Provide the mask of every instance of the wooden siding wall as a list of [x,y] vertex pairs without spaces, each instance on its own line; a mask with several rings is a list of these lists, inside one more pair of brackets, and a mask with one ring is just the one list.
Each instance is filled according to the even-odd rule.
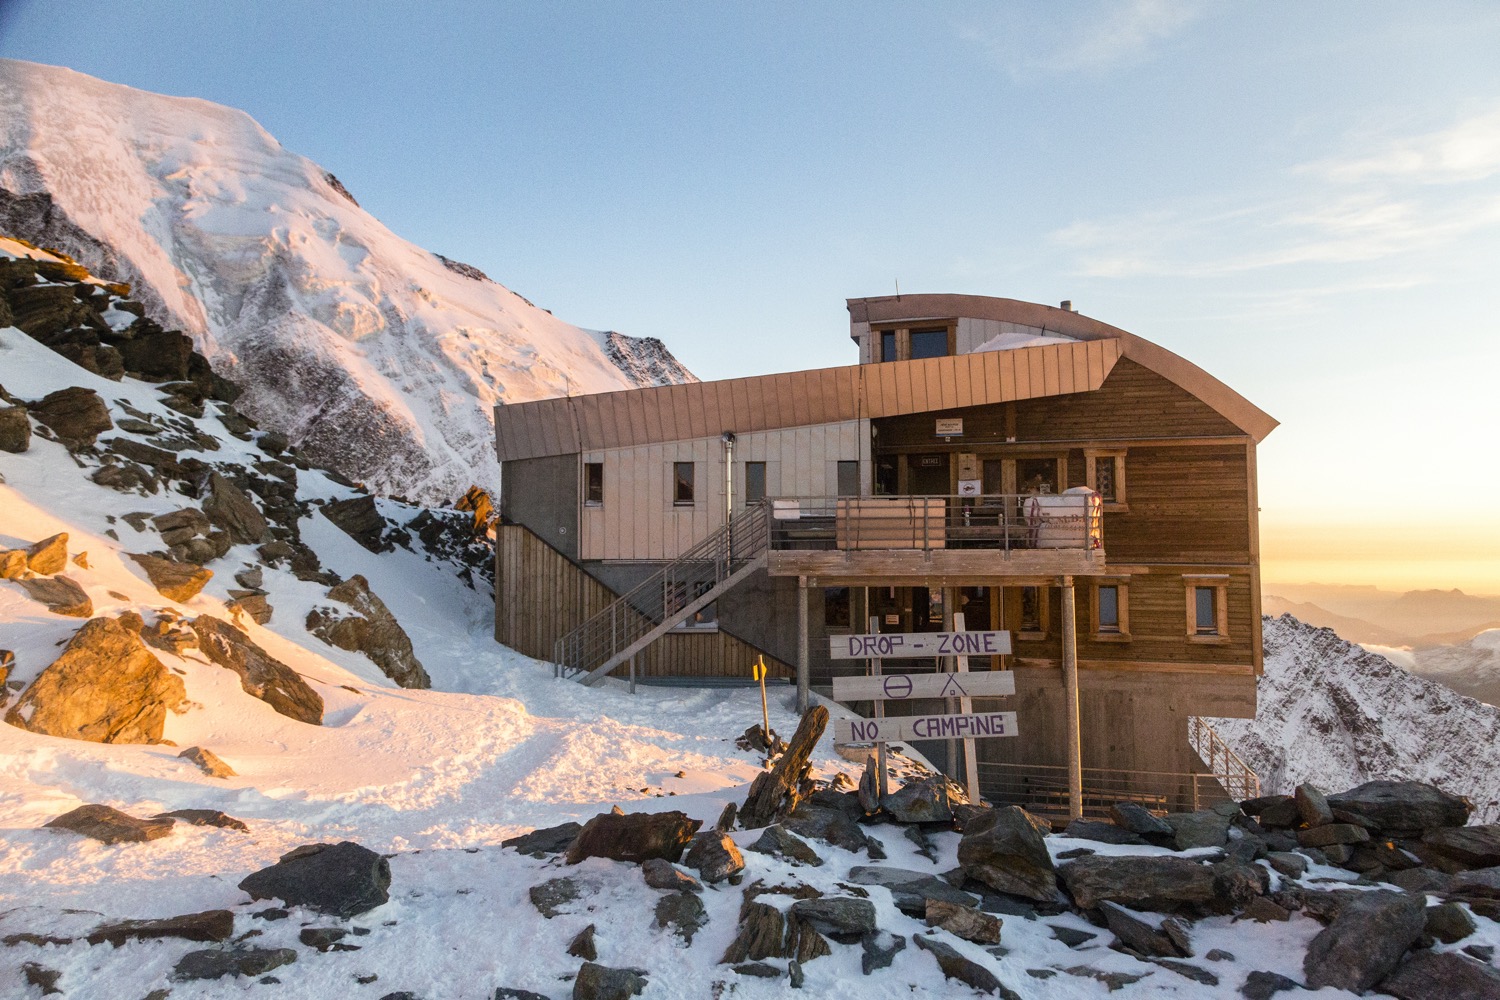
[[[604,504],[582,508],[580,519],[580,559],[585,560],[670,560],[724,525],[724,445],[719,437],[582,453],[581,461],[604,464]],[[743,509],[745,461],[766,461],[768,496],[836,496],[838,461],[868,459],[867,421],[852,421],[738,434],[734,446],[735,510]],[[673,504],[673,465],[677,462],[695,462],[695,504],[682,507]],[[861,468],[862,482],[868,483],[868,461]]]
[[[499,642],[532,657],[551,661],[556,640],[613,602],[618,596],[524,526],[504,523],[497,528],[496,545],[497,594],[495,636]],[[651,677],[747,677],[761,650],[721,630],[716,632],[670,633],[639,655],[637,663],[637,675]],[[770,676],[791,677],[795,670],[785,663],[766,654]],[[614,676],[626,676],[629,668],[623,665]]]

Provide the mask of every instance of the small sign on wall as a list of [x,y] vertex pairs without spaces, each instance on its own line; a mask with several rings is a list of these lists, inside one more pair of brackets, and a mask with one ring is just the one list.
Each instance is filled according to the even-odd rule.
[[961,496],[977,496],[981,494],[982,490],[982,481],[977,479],[960,480],[958,484],[958,494]]
[[939,437],[958,437],[963,436],[963,418],[940,418],[935,420],[936,426],[935,434]]

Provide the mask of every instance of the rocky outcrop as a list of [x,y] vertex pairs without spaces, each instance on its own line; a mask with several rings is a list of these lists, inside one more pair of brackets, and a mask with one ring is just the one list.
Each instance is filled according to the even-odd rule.
[[1413,781],[1375,780],[1326,799],[1332,809],[1355,813],[1369,820],[1378,829],[1393,836],[1441,827],[1463,827],[1472,812],[1472,804],[1464,797],[1450,794],[1430,784]]
[[201,942],[226,942],[233,934],[234,919],[231,911],[221,909],[158,919],[116,921],[102,925],[87,935],[88,942],[93,945],[105,943],[121,948],[129,940],[146,940],[170,938]]
[[22,406],[8,406],[0,405],[0,451],[11,453],[23,453],[29,449],[32,431],[27,409]]
[[73,450],[91,447],[100,433],[113,429],[114,425],[106,406],[95,390],[79,387],[71,387],[49,393],[40,400],[29,404],[29,413],[37,422],[50,429],[63,444]]
[[917,934],[913,939],[918,949],[926,951],[933,955],[946,978],[961,982],[978,992],[999,995],[1005,1000],[1020,1000],[1019,995],[1002,984],[996,976],[983,966],[966,957],[950,945],[934,938]]
[[346,500],[326,503],[321,509],[324,516],[366,549],[377,554],[391,551],[395,546],[385,536],[389,524],[379,512],[374,496],[366,494]]
[[173,601],[186,602],[196,596],[213,576],[213,572],[201,566],[156,556],[133,553],[125,553],[129,558],[142,568],[153,586],[164,596]]
[[202,506],[203,513],[213,525],[223,530],[234,543],[260,544],[265,538],[268,528],[267,521],[259,509],[245,493],[218,473],[209,474]]
[[753,829],[768,825],[780,815],[794,810],[799,800],[799,790],[809,768],[808,760],[828,722],[828,710],[819,704],[811,708],[804,714],[786,752],[777,758],[771,769],[757,776],[752,783],[745,804],[739,809],[739,821],[744,828]]
[[745,862],[735,842],[726,834],[716,830],[700,833],[694,837],[684,860],[686,866],[697,871],[704,882],[711,884],[738,877],[745,867]]
[[575,978],[572,995],[573,1000],[626,1000],[641,993],[648,983],[642,970],[610,968],[591,962],[585,962],[580,968]]
[[1172,912],[1181,908],[1209,904],[1215,897],[1215,879],[1213,869],[1194,859],[1168,856],[1143,857],[1139,856],[1091,856],[1079,858],[1061,866],[1057,874],[1078,907],[1091,910],[1107,900],[1133,909]]
[[297,951],[287,948],[269,949],[243,946],[226,949],[208,949],[190,952],[182,957],[174,967],[172,978],[179,981],[210,980],[223,978],[227,976],[260,977],[272,970],[297,961]]
[[1333,922],[1316,936],[1309,945],[1304,964],[1307,985],[1315,990],[1328,986],[1360,993],[1372,987],[1393,971],[1403,955],[1422,933],[1425,921],[1424,902],[1420,897],[1394,892],[1373,891],[1354,893],[1339,908]]
[[167,836],[174,826],[173,820],[139,819],[102,804],[87,804],[78,807],[46,823],[45,827],[66,830],[109,844],[150,841]]
[[59,533],[32,544],[26,549],[27,565],[31,572],[41,575],[49,575],[61,572],[67,566],[68,540],[68,533]]
[[566,860],[568,864],[576,864],[589,857],[604,857],[619,861],[643,862],[651,858],[659,858],[671,862],[679,860],[692,837],[702,825],[702,821],[691,819],[679,810],[659,813],[607,813],[596,816],[585,825],[567,851]]
[[1413,957],[1379,985],[1380,991],[1403,1000],[1492,1000],[1500,995],[1500,970],[1457,952],[1424,952]]
[[537,829],[523,835],[503,840],[501,846],[507,848],[515,848],[519,853],[537,857],[563,853],[582,830],[582,826],[575,822],[569,822],[554,827]]
[[282,715],[313,725],[321,725],[324,705],[321,697],[292,669],[267,653],[245,635],[228,623],[208,615],[200,615],[191,622],[200,650],[213,662],[240,675],[243,691],[265,702]]
[[388,861],[379,854],[352,842],[345,841],[335,845],[316,844],[299,847],[283,856],[276,864],[247,876],[238,886],[254,899],[279,899],[289,906],[300,906],[345,918],[364,913],[388,901],[391,873]]
[[328,590],[328,597],[347,606],[353,613],[326,606],[315,607],[306,617],[307,630],[330,644],[345,650],[360,652],[377,665],[385,675],[404,688],[431,688],[430,678],[415,655],[409,636],[379,597],[370,590],[364,576],[356,575]]
[[7,714],[6,722],[35,733],[103,743],[155,743],[161,739],[167,711],[177,709],[187,697],[182,680],[164,667],[135,634],[111,618],[95,618],[84,625],[69,642],[60,656],[39,674]]

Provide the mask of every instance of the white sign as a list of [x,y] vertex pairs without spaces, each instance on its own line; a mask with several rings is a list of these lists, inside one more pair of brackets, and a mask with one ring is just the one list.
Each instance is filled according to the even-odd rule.
[[1017,735],[1016,712],[991,713],[842,720],[835,721],[835,742],[841,744],[887,741],[930,740],[935,739],[1005,737]]
[[833,677],[833,697],[843,702],[866,700],[906,700],[924,698],[1007,697],[1015,693],[1014,673],[1010,671],[985,671],[964,673],[910,674],[893,674],[872,677],[868,676]]
[[979,496],[982,492],[982,480],[974,479],[963,479],[958,482],[958,494],[961,496]]
[[964,631],[960,632],[898,633],[829,636],[830,658],[835,659],[910,658],[949,656],[1009,655],[1011,651],[1010,636],[1008,631]]
[[963,418],[940,418],[935,420],[936,427],[935,434],[939,437],[952,437],[963,436]]

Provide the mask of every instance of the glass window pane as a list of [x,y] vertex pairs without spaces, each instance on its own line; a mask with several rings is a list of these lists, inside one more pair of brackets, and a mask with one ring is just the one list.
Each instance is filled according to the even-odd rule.
[[859,496],[858,461],[839,461],[837,468],[837,491],[839,496]]
[[847,628],[851,626],[851,611],[850,588],[846,587],[837,587],[824,589],[825,626],[832,628]]
[[1022,587],[1021,631],[1030,632],[1041,632],[1041,593],[1039,587]]
[[948,355],[948,332],[946,328],[939,329],[912,330],[910,334],[910,341],[911,347],[910,356],[914,359],[940,357]]
[[1016,470],[1019,491],[1024,494],[1058,493],[1057,471],[1058,461],[1050,458],[1017,459]]
[[1217,633],[1216,598],[1216,590],[1212,587],[1196,587],[1195,592],[1196,622],[1196,631],[1201,634],[1212,634]]
[[1095,457],[1094,462],[1094,469],[1096,489],[1104,501],[1114,501],[1116,497],[1115,476],[1115,457]]
[[585,504],[590,505],[603,505],[603,463],[586,463]]
[[766,462],[747,462],[745,472],[745,498],[747,503],[758,503],[766,498]]
[[880,331],[880,361],[892,361],[897,360],[896,332],[892,330]]
[[1099,627],[1101,631],[1119,631],[1119,608],[1118,601],[1119,595],[1117,586],[1099,586],[1098,591],[1098,600],[1099,604],[1098,615]]
[[676,462],[674,466],[674,504],[689,505],[694,504],[694,462]]

